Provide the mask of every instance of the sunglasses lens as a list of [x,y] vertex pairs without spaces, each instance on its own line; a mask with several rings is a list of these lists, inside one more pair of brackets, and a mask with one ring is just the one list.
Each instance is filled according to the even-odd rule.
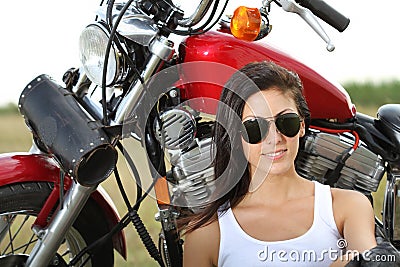
[[297,135],[300,129],[300,120],[299,116],[295,113],[287,113],[278,116],[275,121],[276,126],[279,131],[280,132],[284,135],[288,137],[293,137]]
[[258,143],[267,135],[269,127],[269,122],[264,119],[258,118],[254,118],[243,122],[244,129],[247,134],[243,134],[243,137],[245,141],[252,144],[256,144]]
[[[251,144],[257,144],[267,136],[269,129],[270,123],[271,122],[263,118],[254,118],[243,122],[244,129],[242,135],[245,141]],[[275,122],[276,127],[280,133],[288,137],[293,137],[297,135],[300,129],[300,123],[301,121],[299,116],[295,113],[286,113],[276,117]]]

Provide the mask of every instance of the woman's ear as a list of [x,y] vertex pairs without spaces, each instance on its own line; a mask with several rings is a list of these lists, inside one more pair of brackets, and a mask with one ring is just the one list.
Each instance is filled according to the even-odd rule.
[[305,124],[304,120],[302,121],[301,122],[300,129],[299,134],[300,132],[300,137],[304,137],[305,133]]

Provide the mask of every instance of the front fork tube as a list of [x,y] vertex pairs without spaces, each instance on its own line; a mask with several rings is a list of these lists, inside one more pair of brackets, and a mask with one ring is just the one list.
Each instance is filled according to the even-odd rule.
[[48,266],[55,255],[57,250],[63,241],[67,232],[73,224],[93,191],[95,190],[97,186],[87,187],[74,182],[69,190],[66,194],[62,205],[62,209],[59,209],[53,217],[52,220],[46,228],[37,230],[37,234],[39,239],[29,257],[25,266],[30,267],[39,267]]

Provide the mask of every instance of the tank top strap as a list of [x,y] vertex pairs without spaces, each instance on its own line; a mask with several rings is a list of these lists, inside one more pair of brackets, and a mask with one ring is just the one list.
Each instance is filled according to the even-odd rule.
[[315,187],[314,214],[314,220],[320,220],[328,226],[334,231],[337,232],[337,228],[336,223],[334,219],[333,212],[333,206],[331,190],[329,185],[324,185],[314,180]]

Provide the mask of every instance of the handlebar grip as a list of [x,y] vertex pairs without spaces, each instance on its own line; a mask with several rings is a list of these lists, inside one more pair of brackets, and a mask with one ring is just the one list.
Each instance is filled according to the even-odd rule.
[[350,22],[350,19],[346,17],[333,8],[322,0],[294,0],[299,4],[304,7],[308,9],[315,15],[336,29],[340,32],[342,32],[346,29]]

